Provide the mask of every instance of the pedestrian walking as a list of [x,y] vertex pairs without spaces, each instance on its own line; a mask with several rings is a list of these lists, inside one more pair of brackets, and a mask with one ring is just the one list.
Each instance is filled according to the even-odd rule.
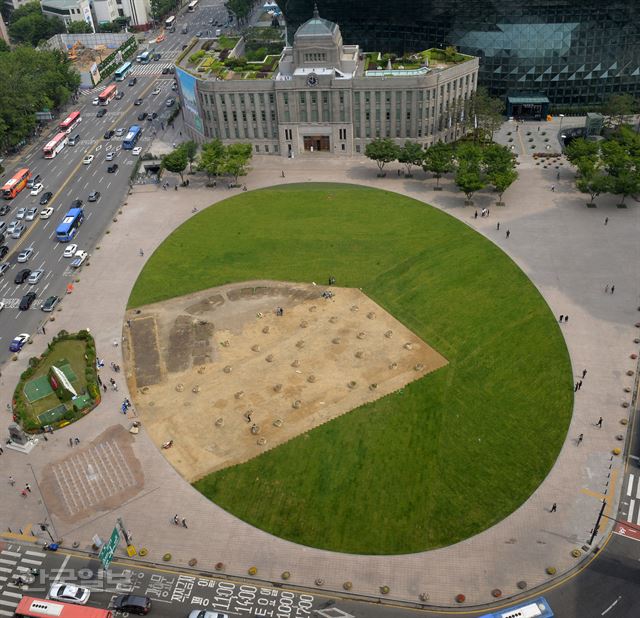
[[508,239],[510,236],[510,230],[507,230],[506,233],[506,238]]
[[46,329],[44,325],[42,327],[42,331],[45,336],[46,334]]
[[102,387],[103,385],[103,383],[99,374],[97,374],[97,380],[100,386]]
[[605,294],[608,293],[609,289],[609,284],[606,284],[605,288],[604,292],[605,290]]
[[582,380],[579,380],[578,383],[578,390],[580,390],[583,384]]
[[564,318],[564,315],[561,314],[559,317],[559,322],[562,323]]
[[612,284],[610,292],[612,296],[613,295],[615,290],[615,285],[613,285]]
[[0,454],[1,456],[4,452],[3,448],[1,446],[0,448]]
[[583,369],[582,374],[582,379],[584,379],[586,377],[587,373],[587,369],[585,369],[587,368]]
[[576,393],[577,392],[579,387],[578,386],[578,382],[576,382],[574,386],[574,393]]
[[11,475],[9,475],[8,483],[9,481],[9,483],[12,487],[15,486],[15,480],[13,476]]
[[107,390],[107,385],[103,383],[102,385],[103,389],[103,390],[106,394]]
[[497,222],[496,229],[497,230],[499,231],[500,229],[500,222]]
[[577,440],[577,444],[578,446],[582,443],[584,435],[583,433],[580,433]]
[[602,428],[603,421],[603,417],[600,417],[596,424],[596,425],[598,428]]
[[175,525],[179,525],[179,518],[178,514],[175,514],[173,520],[173,521]]
[[554,502],[550,510],[551,513],[553,513],[557,511],[557,503]]
[[609,218],[607,217],[605,217],[604,223],[605,227],[608,223]]
[[560,178],[560,172],[558,171],[556,177],[558,181]]
[[77,437],[75,437],[74,440],[75,445],[79,445],[80,443],[80,439]]
[[564,318],[565,323],[567,323],[569,319],[569,316],[567,315],[565,315],[565,320]]
[[31,492],[31,488],[29,483],[26,483],[25,486],[25,490],[29,492],[30,494]]
[[73,439],[71,438],[69,438],[69,446],[72,447],[73,447]]
[[479,211],[475,210],[474,217],[474,219],[477,219],[478,217],[478,212]]
[[186,519],[184,518],[182,518],[181,523],[184,528],[188,528],[186,521]]
[[285,178],[285,173],[283,169],[281,172],[281,177],[284,178]]
[[139,254],[141,257],[144,256],[144,252],[142,248],[139,249]]
[[555,185],[552,185],[551,187],[551,191],[554,192],[555,192]]

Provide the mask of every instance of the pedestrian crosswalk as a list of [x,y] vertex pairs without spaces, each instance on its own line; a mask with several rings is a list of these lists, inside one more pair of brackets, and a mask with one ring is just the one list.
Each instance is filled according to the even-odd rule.
[[[35,577],[30,574],[32,569],[39,569],[44,561],[46,554],[26,546],[15,544],[10,544],[0,552],[0,616],[12,617],[19,602],[28,587],[28,582],[33,581]],[[21,576],[26,583],[22,586],[17,585],[16,580]]]
[[[161,75],[164,68],[168,69],[172,67],[174,63],[153,62],[145,65],[141,64],[134,65],[129,74],[130,76],[153,75]],[[172,78],[172,74],[164,74],[168,78]]]
[[640,474],[636,474],[630,473],[628,479],[626,489],[626,495],[629,502],[629,506],[626,517],[626,521],[640,526]]

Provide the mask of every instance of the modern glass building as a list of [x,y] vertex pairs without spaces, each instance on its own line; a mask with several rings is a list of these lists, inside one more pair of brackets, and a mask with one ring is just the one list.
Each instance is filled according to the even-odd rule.
[[[503,95],[509,92],[535,92],[544,94],[556,105],[583,105],[605,100],[613,93],[640,94],[640,0],[318,0],[318,7],[325,18],[339,23],[345,40],[358,42],[363,50],[375,49],[400,54],[432,47],[455,45],[461,52],[480,57],[479,81],[495,95]],[[292,32],[307,19],[315,0],[281,0],[282,8]]]

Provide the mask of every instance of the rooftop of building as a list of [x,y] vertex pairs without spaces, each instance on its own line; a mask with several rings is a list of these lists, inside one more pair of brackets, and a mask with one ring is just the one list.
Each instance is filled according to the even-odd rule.
[[294,36],[296,39],[306,37],[333,36],[338,28],[337,24],[328,20],[320,18],[317,5],[314,8],[313,17],[302,24],[296,31]]
[[77,8],[81,1],[82,0],[42,0],[41,4],[44,8],[49,7],[55,8],[59,10],[66,10],[72,8]]

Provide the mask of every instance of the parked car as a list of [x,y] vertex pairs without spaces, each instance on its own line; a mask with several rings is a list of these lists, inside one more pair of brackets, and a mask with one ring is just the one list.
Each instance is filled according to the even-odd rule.
[[116,94],[115,99],[118,100],[122,100],[120,99],[124,98],[124,92],[122,91],[120,91]]
[[103,136],[104,139],[107,140],[111,139],[115,133],[115,131],[111,129],[110,129],[106,131]]
[[19,310],[24,311],[29,309],[36,298],[36,294],[33,292],[27,292],[22,298],[19,305]]
[[129,80],[128,85],[130,87],[135,86],[137,82],[137,78],[135,77],[134,77]]
[[48,595],[50,599],[76,604],[86,604],[90,596],[90,589],[66,583],[58,582],[52,585]]
[[101,118],[106,115],[107,111],[105,108],[101,108],[97,113],[97,118]]
[[16,336],[12,341],[9,348],[10,352],[18,352],[27,344],[30,339],[30,334],[23,333]]
[[87,260],[88,254],[86,251],[78,250],[75,255],[73,260],[70,264],[71,268],[78,268]]
[[175,103],[175,99],[173,98],[168,98],[166,102],[166,106],[169,107],[173,106]]
[[121,127],[116,129],[115,135],[119,137],[125,134],[126,130],[126,129]]
[[41,183],[36,183],[32,188],[29,195],[36,196],[43,191],[44,187],[45,186]]
[[21,270],[16,274],[14,279],[14,283],[18,285],[23,283],[27,280],[31,273],[31,270],[27,268]]
[[141,615],[146,615],[151,608],[151,600],[148,596],[126,595],[119,595],[113,602],[112,609],[122,612],[124,612]]
[[114,163],[112,165],[108,166],[107,171],[109,173],[116,173],[118,169],[118,164]]
[[42,269],[37,269],[33,271],[32,271],[30,275],[27,280],[27,284],[33,285],[37,283],[42,277],[44,274],[44,270]]
[[142,148],[138,146],[137,146],[132,149],[132,154],[133,156],[137,156],[141,154]]
[[94,155],[86,155],[83,160],[83,164],[87,165],[91,164],[94,159]]
[[89,202],[97,202],[101,195],[102,194],[98,191],[94,191],[89,194],[88,199]]
[[33,221],[38,211],[37,207],[28,208],[25,218],[26,221]]
[[53,295],[53,296],[48,297],[41,307],[41,310],[45,312],[52,312],[61,299],[57,296]]
[[114,151],[109,151],[111,152],[108,152],[105,158],[106,161],[111,161],[115,158],[116,154]]
[[15,239],[19,239],[27,228],[23,222],[18,222],[18,223],[13,230],[11,234],[11,238]]
[[143,99],[142,98],[138,98],[134,101],[134,105],[138,106],[142,104],[143,103]]
[[65,247],[65,249],[63,253],[63,257],[68,258],[70,258],[74,256],[77,249],[77,244],[70,244]]
[[40,205],[44,205],[48,204],[51,199],[53,195],[53,193],[49,191],[46,191],[41,197],[39,203]]
[[23,263],[27,262],[33,255],[34,253],[34,249],[33,247],[29,247],[24,249],[19,253],[17,260],[18,263]]
[[40,218],[43,219],[49,219],[54,212],[54,209],[51,207],[47,207],[40,212]]
[[161,90],[159,87],[156,87],[152,92],[151,94],[155,96],[159,94],[160,94]]

